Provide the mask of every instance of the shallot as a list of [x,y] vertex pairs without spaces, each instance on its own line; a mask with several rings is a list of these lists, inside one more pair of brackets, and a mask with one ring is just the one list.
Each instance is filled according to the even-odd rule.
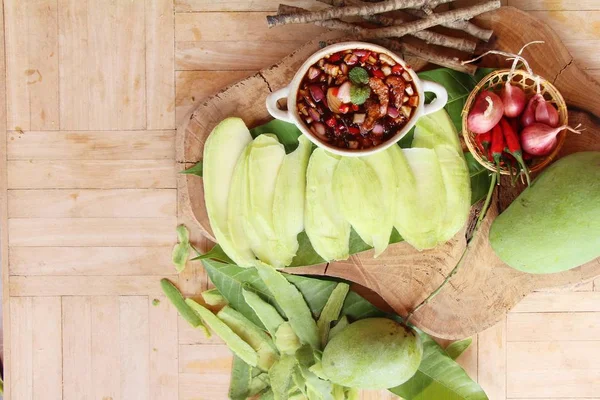
[[501,96],[504,106],[504,115],[511,118],[516,117],[521,114],[526,104],[526,95],[524,91],[518,86],[514,86],[508,81],[505,85],[501,92]]
[[498,124],[504,113],[504,106],[500,97],[493,92],[485,90],[480,93],[475,102],[471,111],[468,116],[467,121],[468,129],[475,133],[482,134],[491,130],[494,126]]
[[319,85],[314,84],[309,86],[309,91],[314,101],[318,103],[319,102],[325,97],[325,95],[322,89]]
[[543,96],[538,93],[530,98],[524,111],[521,117],[521,124],[523,127],[527,127],[536,122],[535,113],[537,106],[539,102],[544,100]]
[[349,103],[351,102],[351,98],[350,93],[351,85],[350,81],[346,81],[340,86],[338,90],[337,97],[344,103]]
[[559,123],[559,117],[558,112],[554,106],[549,102],[544,99],[539,101],[535,110],[535,121],[541,123],[545,124],[551,127],[557,127]]
[[575,133],[580,133],[579,124],[576,128],[572,128],[565,125],[558,127],[551,127],[545,124],[536,122],[526,127],[521,134],[521,141],[523,150],[532,155],[537,156],[549,155],[556,146],[558,133],[565,129]]

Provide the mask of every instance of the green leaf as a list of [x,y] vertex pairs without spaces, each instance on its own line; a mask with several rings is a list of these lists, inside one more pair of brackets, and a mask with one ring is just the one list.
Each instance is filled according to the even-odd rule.
[[276,135],[280,143],[284,146],[286,153],[289,153],[296,149],[298,145],[298,139],[302,133],[300,131],[294,124],[275,119],[267,123],[254,128],[250,129],[250,133],[254,139],[261,134],[270,133]]
[[217,243],[211,250],[204,254],[201,254],[196,257],[191,259],[192,261],[210,259],[216,260],[227,263],[233,264],[233,262],[227,255]]
[[486,197],[491,181],[491,172],[480,164],[476,160],[470,152],[464,153],[469,170],[471,183],[471,204],[474,204]]
[[245,400],[249,396],[251,377],[251,367],[240,358],[234,354],[231,374],[230,385],[228,394],[230,400]]
[[349,78],[351,82],[357,85],[362,84],[367,84],[369,81],[369,77],[368,73],[364,68],[360,67],[355,67],[350,70],[349,74]]
[[185,170],[179,172],[179,173],[184,174],[188,174],[195,175],[201,177],[203,176],[203,165],[202,161],[200,161],[193,166]]
[[472,344],[472,338],[467,338],[462,340],[456,341],[450,344],[445,350],[449,357],[455,360]]
[[193,327],[202,329],[206,337],[210,337],[211,335],[199,316],[193,311],[185,301],[181,293],[175,285],[169,280],[164,277],[161,281],[161,287],[165,295],[177,310],[182,317]]
[[350,98],[352,103],[356,105],[360,105],[364,104],[369,97],[371,92],[370,87],[366,86],[351,85],[350,90]]
[[418,331],[422,341],[424,350],[423,359],[416,374],[407,382],[397,387],[388,390],[406,400],[450,399],[455,400],[488,400],[487,396],[481,387],[469,377],[463,369],[429,336],[422,332]]

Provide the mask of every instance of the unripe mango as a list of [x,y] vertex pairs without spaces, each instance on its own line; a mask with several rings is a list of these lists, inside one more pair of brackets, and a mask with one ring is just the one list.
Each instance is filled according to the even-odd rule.
[[392,320],[383,318],[368,318],[352,323],[333,338],[324,349],[322,360],[323,373],[334,383],[348,387],[368,389],[383,389],[397,386],[405,382],[415,374],[421,362],[423,351],[422,343],[411,329]]
[[579,266],[600,256],[600,152],[581,152],[564,157],[549,167],[492,223],[489,238],[492,247],[500,259],[510,266],[518,270],[534,274],[553,273],[564,271]]

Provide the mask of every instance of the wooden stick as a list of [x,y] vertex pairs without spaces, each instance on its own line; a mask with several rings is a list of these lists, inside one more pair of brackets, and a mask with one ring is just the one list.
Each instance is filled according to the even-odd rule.
[[[449,36],[426,30],[422,31],[411,34],[411,35],[420,39],[429,44],[437,45],[455,49],[472,54],[475,50],[477,43],[468,39],[458,38]],[[398,20],[381,15],[363,16],[365,20],[384,26],[389,26]],[[299,13],[304,9],[299,7],[280,4],[278,10],[278,14]],[[328,20],[331,21],[338,21],[334,24],[329,24],[328,28],[341,30],[352,31],[346,22],[338,20]],[[363,2],[356,0],[346,0],[350,4],[359,4]]]
[[379,3],[373,3],[357,6],[352,6],[336,8],[331,8],[319,11],[311,12],[305,12],[297,14],[287,14],[267,16],[268,27],[274,27],[279,25],[290,24],[307,23],[353,16],[362,16],[383,13],[400,9],[409,8],[420,8],[432,1],[446,3],[450,2],[455,0],[387,0]]
[[443,23],[465,19],[469,19],[477,15],[500,8],[501,5],[500,0],[493,0],[462,9],[458,9],[441,13],[433,14],[424,19],[411,22],[398,26],[394,26],[372,29],[370,29],[360,36],[359,39],[378,38],[385,37],[399,37],[419,31]]
[[[472,53],[476,50],[477,42],[467,39],[449,36],[428,30],[422,30],[424,31],[413,32],[411,35],[420,39],[429,44],[437,45],[455,49],[466,52],[473,54]],[[387,26],[400,25],[407,22],[409,22],[402,18],[394,18],[382,15],[372,15],[362,17],[366,20],[382,26]],[[345,4],[354,5],[362,4],[363,2],[359,0],[343,0]]]
[[[493,31],[478,27],[478,26],[464,19],[440,24],[442,26],[449,28],[463,31],[483,41],[487,42],[491,39],[493,35]],[[427,18],[428,16],[433,14],[433,11],[424,7],[423,10],[410,9],[404,10],[409,14],[422,18]]]
[[438,54],[432,49],[425,46],[417,46],[398,40],[384,38],[372,40],[375,42],[389,49],[402,54],[403,55],[406,53],[422,59],[431,63],[471,75],[474,75],[477,69],[474,65],[469,64],[463,65],[459,59],[453,57],[449,57]]
[[[429,62],[461,72],[467,73],[473,75],[478,67],[469,64],[463,65],[460,60],[437,54],[434,51],[423,46],[418,46],[391,39],[383,38],[375,41],[379,44],[393,51],[401,53],[403,57],[405,53],[415,56]],[[357,25],[336,19],[320,21],[314,21],[315,25],[331,29],[340,30],[360,35],[364,31],[368,31],[368,29]],[[294,6],[280,5],[280,11],[288,9],[294,12],[308,12],[307,10]],[[338,41],[334,40],[332,43]]]

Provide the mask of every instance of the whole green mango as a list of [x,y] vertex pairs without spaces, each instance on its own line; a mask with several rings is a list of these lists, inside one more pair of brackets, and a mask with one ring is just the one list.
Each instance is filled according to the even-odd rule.
[[411,329],[392,320],[383,318],[368,318],[353,323],[332,338],[324,350],[322,360],[323,373],[334,383],[348,387],[368,389],[383,389],[397,386],[405,382],[415,374],[421,362],[423,351],[422,343]]
[[554,273],[567,270],[579,266],[600,256],[600,152],[581,152],[564,157],[547,168],[492,224],[489,237],[492,248],[501,260],[515,269],[533,274]]

